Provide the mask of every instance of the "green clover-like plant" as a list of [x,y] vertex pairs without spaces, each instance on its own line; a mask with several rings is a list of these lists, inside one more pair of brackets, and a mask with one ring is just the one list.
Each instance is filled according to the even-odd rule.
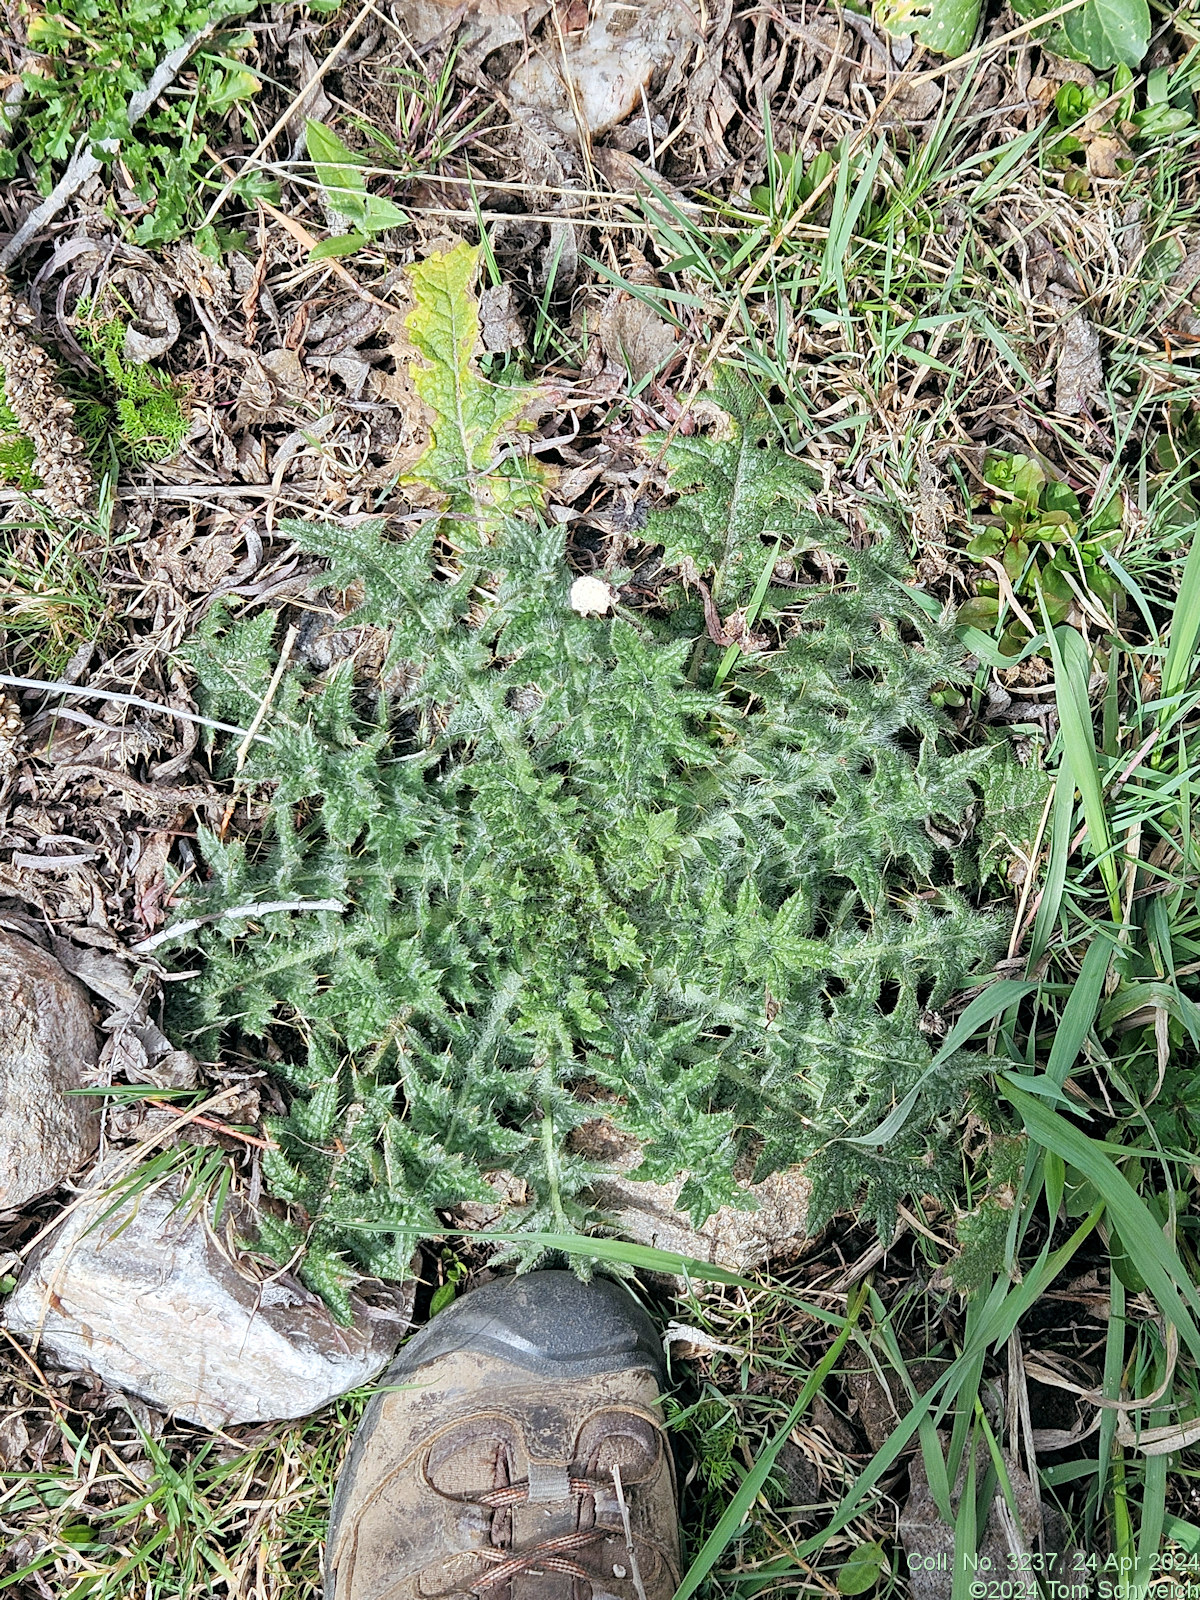
[[[1121,503],[1115,495],[1085,520],[1078,496],[1065,482],[1049,478],[1039,462],[1020,454],[995,456],[985,466],[984,481],[997,492],[983,503],[988,510],[976,518],[974,535],[966,547],[966,556],[983,564],[988,575],[977,581],[976,595],[959,607],[956,622],[993,633],[1001,620],[1001,587],[993,563],[998,563],[1016,595],[1037,616],[1040,592],[1051,624],[1067,621],[1083,590],[1106,608],[1122,604],[1123,591],[1102,557],[1120,541]],[[999,647],[1004,655],[1018,656],[1031,636],[1022,622],[1010,614],[1001,632]]]

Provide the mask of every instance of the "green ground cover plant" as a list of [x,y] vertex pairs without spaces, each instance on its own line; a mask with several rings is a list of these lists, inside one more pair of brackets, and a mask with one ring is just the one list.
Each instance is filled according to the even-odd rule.
[[[85,0],[49,0],[45,7],[27,8],[26,35],[36,60],[22,74],[24,95],[7,117],[12,137],[0,153],[0,178],[17,174],[23,154],[33,165],[41,191],[48,194],[82,137],[107,162],[119,160],[145,210],[131,231],[142,246],[168,242],[184,232],[196,198],[198,181],[209,164],[204,148],[214,124],[259,90],[259,78],[239,58],[253,38],[239,22],[254,10],[253,0],[220,0],[199,6],[188,0],[124,0],[119,4],[92,4]],[[161,60],[196,31],[227,21],[230,27],[214,32],[193,58],[194,92],[162,100],[132,129],[125,109],[131,95],[144,87]]]
[[[186,389],[150,362],[131,362],[123,353],[125,325],[119,317],[93,318],[83,303],[76,310],[77,333],[82,347],[94,366],[87,374],[64,366],[60,371],[63,389],[74,405],[74,422],[97,476],[114,478],[120,467],[138,467],[169,458],[177,452],[187,432]],[[32,441],[20,431],[17,419],[0,394],[0,480],[30,492],[40,487]]]
[[[1126,599],[1119,581],[1104,563],[1105,554],[1115,551],[1122,538],[1122,507],[1119,495],[1112,495],[1085,519],[1079,498],[1068,484],[1048,477],[1040,463],[1024,455],[995,456],[984,468],[984,479],[997,496],[982,503],[986,513],[977,516],[975,535],[966,546],[967,557],[987,564],[976,586],[977,595],[958,608],[956,623],[994,633],[1000,620],[1001,590],[995,574],[997,564],[1017,597],[1037,611],[1039,593],[1051,624],[1059,624],[1091,596],[1109,614]],[[1017,656],[1030,642],[1030,629],[1016,617],[1009,617],[999,634],[999,648],[1003,655]]]
[[114,457],[123,466],[139,466],[173,457],[187,433],[186,389],[152,363],[131,361],[124,353],[126,325],[119,317],[92,317],[86,305],[79,305],[75,315],[80,343],[95,365],[96,373],[74,381],[77,426],[99,471]]
[[[330,562],[329,583],[361,582],[365,596],[350,620],[388,626],[403,689],[365,703],[346,666],[316,680],[285,674],[243,779],[270,785],[268,843],[202,840],[211,882],[188,899],[199,916],[262,900],[332,900],[346,911],[268,918],[256,939],[236,920],[199,935],[204,976],[177,991],[176,1027],[203,1052],[228,1033],[292,1040],[279,1071],[293,1092],[263,1170],[297,1221],[266,1224],[267,1243],[286,1258],[306,1245],[306,1279],[340,1305],[353,1270],[403,1277],[414,1231],[437,1232],[439,1208],[486,1195],[488,1171],[517,1171],[533,1196],[520,1226],[563,1233],[604,1221],[583,1203],[590,1167],[571,1151],[572,1130],[602,1111],[644,1143],[643,1177],[689,1176],[681,1203],[699,1219],[738,1195],[731,1173],[740,1152],[760,1174],[805,1158],[817,1183],[816,1218],[857,1199],[888,1228],[901,1195],[952,1187],[958,1166],[943,1136],[986,1063],[940,1041],[929,1019],[993,960],[1004,936],[1002,919],[974,907],[982,863],[961,832],[967,809],[1040,805],[1041,781],[997,749],[954,750],[933,686],[965,681],[964,649],[905,595],[893,549],[851,550],[840,528],[812,513],[812,479],[775,441],[775,424],[744,382],[722,379],[714,432],[664,445],[676,501],[647,528],[678,572],[651,614],[584,617],[571,609],[561,530],[535,519],[542,488],[514,453],[499,474],[479,471],[528,395],[484,382],[473,369],[475,252],[463,247],[416,268],[413,337],[428,363],[416,378],[436,413],[431,446],[415,475],[439,491],[443,507],[401,543],[370,522],[348,530],[291,523],[289,535]],[[187,652],[208,713],[247,725],[274,671],[273,614],[237,620],[218,608]],[[700,582],[723,610],[741,609],[775,630],[780,647],[761,657],[728,646],[716,661],[704,632]],[[820,547],[845,577],[782,590],[770,582],[775,562]],[[912,1115],[886,1147],[872,1132],[906,1094]],[[929,831],[929,817],[955,838],[952,852]]]

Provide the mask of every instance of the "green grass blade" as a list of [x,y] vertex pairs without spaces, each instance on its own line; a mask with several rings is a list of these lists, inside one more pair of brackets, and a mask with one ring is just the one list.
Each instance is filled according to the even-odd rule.
[[851,1335],[856,1320],[867,1298],[868,1288],[863,1284],[848,1309],[845,1324],[830,1348],[805,1382],[786,1420],[745,1478],[681,1581],[674,1600],[688,1600],[704,1580],[737,1532],[766,1481],[777,1456],[809,1404],[834,1367]]
[[1164,1518],[1163,1535],[1186,1551],[1193,1553],[1200,1553],[1200,1526],[1168,1513]]
[[847,1136],[842,1142],[855,1145],[881,1146],[889,1141],[901,1130],[911,1112],[924,1085],[953,1053],[963,1045],[985,1024],[992,1021],[1033,991],[1036,986],[1030,982],[1012,979],[1000,979],[989,986],[966,1007],[930,1063],[917,1082],[879,1125],[868,1133],[860,1136]]
[[[745,626],[747,633],[756,621],[781,549],[783,535],[779,535],[757,581],[745,614]],[[742,650],[738,644],[728,646],[719,664],[713,683],[714,690],[721,687]]]
[[1094,1230],[1104,1208],[1098,1205],[1079,1225],[1059,1249],[1051,1253],[1047,1245],[1019,1284],[997,1283],[972,1341],[896,1427],[889,1440],[854,1482],[823,1529],[805,1541],[795,1552],[801,1561],[816,1553],[854,1517],[867,1494],[890,1471],[927,1415],[937,1425],[958,1395],[966,1377],[974,1371],[989,1347],[998,1348],[1070,1261]]
[[1062,1087],[1078,1059],[1087,1035],[1094,1024],[1103,998],[1104,985],[1114,949],[1106,937],[1097,934],[1088,946],[1080,970],[1057,1027],[1046,1071],[1055,1084]]
[[1033,129],[1001,146],[998,153],[988,149],[972,158],[976,162],[982,162],[985,158],[994,159],[994,163],[973,190],[969,202],[971,207],[978,210],[992,202],[1011,170],[1024,159],[1027,153],[1043,135],[1043,125],[1039,122]]
[[972,1431],[968,1444],[969,1453],[965,1482],[954,1527],[954,1544],[951,1600],[969,1600],[973,1586],[973,1573],[968,1558],[976,1555],[978,1539],[975,1435]]
[[[920,1422],[918,1430],[928,1484],[938,1510],[949,1526],[953,1523],[950,1484],[942,1448],[931,1418],[926,1414]],[[892,1323],[891,1316],[872,1286],[870,1301],[876,1336],[882,1344],[893,1367],[899,1375],[914,1406],[920,1402],[920,1397],[903,1357]]]
[[1169,630],[1168,643],[1162,671],[1161,698],[1167,702],[1183,690],[1192,676],[1197,644],[1200,639],[1200,539],[1194,536],[1200,529],[1198,523],[1193,525],[1191,546],[1185,564]]
[[[1141,1514],[1137,1548],[1137,1563],[1131,1587],[1131,1600],[1139,1600],[1147,1591],[1157,1571],[1157,1557],[1162,1543],[1166,1511],[1167,1474],[1169,1457],[1165,1454],[1146,1457],[1143,1472]],[[1169,1419],[1164,1411],[1151,1415],[1151,1425],[1160,1425]]]
[[1060,769],[1056,781],[1050,832],[1050,845],[1042,891],[1030,939],[1026,970],[1031,970],[1046,949],[1058,917],[1065,885],[1075,811],[1074,785],[1069,774]]
[[1200,1360],[1200,1331],[1190,1313],[1200,1314],[1200,1297],[1182,1262],[1167,1241],[1159,1224],[1121,1171],[1097,1143],[1015,1083],[1013,1074],[1005,1074],[1001,1081],[1002,1091],[1021,1115],[1030,1137],[1057,1154],[1091,1180],[1120,1232],[1121,1238],[1164,1314],[1177,1327],[1180,1337],[1196,1359]]
[[1047,619],[1048,636],[1055,669],[1055,693],[1063,744],[1063,762],[1081,799],[1091,849],[1098,862],[1114,921],[1120,921],[1119,881],[1108,814],[1098,762],[1088,691],[1089,671],[1087,647],[1077,630],[1062,626],[1050,630]]
[[647,1271],[720,1283],[760,1291],[762,1286],[730,1270],[711,1263],[619,1239],[543,1231],[491,1230],[482,1231],[456,1228],[438,1228],[435,1233],[423,1226],[400,1226],[363,1219],[344,1222],[346,1229],[363,1232],[378,1232],[418,1238],[459,1236],[480,1242],[513,1243],[527,1244],[573,1256],[631,1266]]
[[1003,1283],[996,1282],[986,1300],[978,1296],[968,1303],[963,1342],[963,1368],[961,1377],[956,1385],[954,1421],[947,1450],[947,1469],[952,1483],[957,1481],[964,1453],[975,1431],[977,1404],[989,1343],[987,1337],[980,1337],[980,1329],[986,1329],[1004,1299]]

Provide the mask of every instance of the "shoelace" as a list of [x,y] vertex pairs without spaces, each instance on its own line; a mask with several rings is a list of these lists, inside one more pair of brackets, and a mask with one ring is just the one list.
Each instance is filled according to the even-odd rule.
[[539,1569],[589,1581],[593,1576],[581,1563],[569,1559],[566,1552],[578,1549],[609,1531],[599,1527],[589,1529],[546,1539],[518,1554],[484,1548],[471,1552],[484,1560],[497,1563],[490,1572],[485,1573],[470,1586],[469,1593],[475,1594],[511,1579],[521,1573],[535,1567]]
[[[483,1547],[471,1552],[482,1560],[496,1563],[492,1570],[484,1574],[469,1587],[465,1594],[476,1595],[534,1568],[586,1581],[594,1579],[595,1575],[568,1554],[599,1538],[611,1536],[612,1529],[597,1524],[590,1528],[547,1538],[519,1553]],[[493,1509],[505,1509],[528,1502],[531,1492],[529,1482],[521,1482],[471,1496],[476,1504]],[[569,1477],[566,1484],[573,1498],[595,1498],[598,1484],[587,1478]]]
[[[505,1508],[525,1503],[530,1498],[530,1485],[525,1481],[471,1496],[474,1503],[494,1509]],[[595,1495],[596,1486],[591,1480],[584,1478],[569,1478],[567,1482],[571,1496],[581,1498]]]

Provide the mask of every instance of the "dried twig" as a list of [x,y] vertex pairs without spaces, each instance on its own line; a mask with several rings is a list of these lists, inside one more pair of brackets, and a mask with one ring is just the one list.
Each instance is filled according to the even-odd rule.
[[333,900],[293,900],[274,902],[263,902],[238,906],[218,912],[183,920],[129,947],[134,953],[145,954],[174,939],[213,922],[263,916],[278,912],[321,911],[344,912],[345,906],[342,902]]
[[[259,1137],[242,1132],[226,1123],[217,1121],[203,1116],[197,1116],[192,1119],[196,1125],[262,1149],[275,1148],[270,1142]],[[186,1111],[158,1098],[147,1097],[147,1104],[178,1117],[187,1115]]]
[[255,733],[249,735],[247,730],[174,707],[125,693],[43,680],[0,674],[0,684],[9,687],[99,699],[129,705],[231,734],[256,738],[268,743],[272,742],[268,737]]
[[44,1374],[30,1353],[4,1328],[0,1326],[0,1333],[32,1370],[42,1385],[42,1392],[57,1417],[65,1417],[66,1408],[53,1392]]
[[251,746],[256,737],[280,683],[299,631],[297,625],[291,625],[288,630],[272,677],[252,722],[236,752],[236,771],[240,774]]

